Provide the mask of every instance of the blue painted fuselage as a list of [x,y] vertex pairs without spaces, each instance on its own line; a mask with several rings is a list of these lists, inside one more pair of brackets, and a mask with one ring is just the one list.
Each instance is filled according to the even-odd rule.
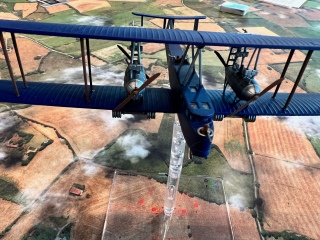
[[[190,66],[189,62],[185,61],[178,72],[180,62],[170,56],[182,56],[183,52],[180,45],[167,44],[166,46],[170,85],[175,97],[174,102],[180,102],[177,110],[179,121],[186,141],[193,155],[206,158],[209,154],[211,149],[211,144],[213,136],[213,122],[212,122],[214,111],[211,101],[204,87],[200,82],[198,74],[194,71],[185,84],[184,81]],[[209,127],[210,133],[211,134],[205,135],[201,133],[200,129],[206,125]]]

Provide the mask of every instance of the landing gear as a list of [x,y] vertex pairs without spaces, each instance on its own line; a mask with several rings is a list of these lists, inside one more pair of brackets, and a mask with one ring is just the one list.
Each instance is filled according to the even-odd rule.
[[156,116],[155,112],[147,112],[147,118],[150,119],[155,119],[155,114]]
[[112,117],[115,118],[121,118],[122,112],[120,111],[112,111]]
[[193,154],[190,148],[188,148],[188,159],[191,160],[193,159]]

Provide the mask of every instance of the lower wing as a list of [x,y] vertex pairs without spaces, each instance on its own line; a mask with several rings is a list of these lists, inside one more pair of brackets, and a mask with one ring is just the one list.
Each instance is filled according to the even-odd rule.
[[[24,88],[22,82],[17,81],[17,85],[19,89],[20,97],[16,96],[13,89],[12,82],[7,80],[0,80],[0,102],[6,102],[24,104],[54,106],[78,108],[87,108],[113,110],[117,106],[128,96],[123,86],[93,86],[93,92],[90,93],[90,101],[86,103],[85,96],[85,89],[84,85],[67,84],[57,83],[28,82],[28,87]],[[157,112],[172,113],[176,112],[174,109],[171,90],[162,88],[145,88],[143,101],[135,104],[129,104],[123,107],[121,111],[130,112]]]
[[[272,92],[268,92],[253,102],[247,107],[235,115],[240,117],[255,116],[320,116],[320,94],[316,93],[295,93],[287,109],[283,111],[283,108],[288,98],[289,93],[278,93],[276,97],[272,98],[273,94]],[[212,102],[215,111],[215,115],[228,116],[240,107],[244,102],[235,105],[229,104],[233,102],[234,95],[232,91],[226,91],[224,97],[222,94],[222,90],[206,90]]]

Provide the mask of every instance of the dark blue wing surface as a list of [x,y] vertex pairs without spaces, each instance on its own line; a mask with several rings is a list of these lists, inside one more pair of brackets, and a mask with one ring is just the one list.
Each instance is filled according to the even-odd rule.
[[[18,87],[19,89],[20,97],[16,97],[13,90],[12,82],[7,80],[0,80],[0,87],[1,91],[0,98],[0,102],[6,102],[26,104],[39,105],[55,106],[79,108],[87,108],[112,110],[126,98],[127,94],[125,90],[122,86],[94,86],[94,90],[91,94],[89,104],[85,100],[85,90],[83,85],[51,83],[29,82],[28,84],[28,88],[24,88],[22,82],[17,82]],[[174,106],[172,99],[172,94],[170,89],[156,88],[146,88],[144,94],[143,102],[135,105],[129,103],[121,110],[128,112],[156,112],[175,113]]]
[[118,27],[94,26],[66,24],[35,22],[4,20],[0,20],[0,31],[17,33],[32,34],[56,36],[82,38],[113,40],[124,41],[151,42],[169,44],[188,44],[202,46],[219,46],[242,47],[267,48],[284,49],[315,50],[320,50],[320,38],[298,38],[288,37],[266,36],[249,34],[231,33],[225,33],[185,30],[160,29],[131,27]]
[[20,21],[0,20],[0,31],[9,32],[28,34],[32,34],[67,37],[82,38],[98,39],[143,42],[151,42],[169,44],[189,44],[202,45],[203,41],[200,35],[195,31],[174,30],[164,29],[141,28],[135,27],[117,27],[95,26],[66,24]]
[[199,32],[203,39],[204,45],[219,46],[242,47],[266,48],[277,49],[288,49],[311,50],[320,50],[320,38],[299,38],[289,37],[269,36],[257,35],[253,34],[241,33],[230,33],[208,32]]
[[[278,93],[275,99],[272,98],[273,93],[269,92],[264,95],[253,102],[246,108],[239,112],[237,115],[242,117],[249,116],[267,116],[271,115],[278,116],[320,116],[320,94],[304,93],[296,93],[293,97],[288,108],[285,111],[282,109],[286,102],[289,95],[289,93]],[[206,90],[212,102],[215,111],[215,115],[222,115],[226,116],[230,114],[241,106],[245,102],[239,103],[234,106],[230,104],[233,100],[234,94],[230,91],[226,91],[224,99],[222,95],[222,90]]]

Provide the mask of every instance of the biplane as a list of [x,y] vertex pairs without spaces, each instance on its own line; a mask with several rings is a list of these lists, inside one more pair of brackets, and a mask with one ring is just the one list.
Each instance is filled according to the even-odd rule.
[[[320,49],[320,39],[265,36],[242,33],[225,33],[198,31],[199,21],[206,16],[167,16],[139,13],[135,12],[141,19],[141,27],[92,26],[7,20],[0,20],[0,37],[2,49],[6,60],[11,80],[0,80],[0,101],[5,102],[66,107],[103,109],[113,110],[113,117],[119,117],[126,113],[144,113],[150,118],[154,118],[156,112],[171,113],[177,113],[185,139],[193,155],[206,158],[210,153],[214,130],[213,121],[220,121],[227,117],[238,117],[243,118],[247,121],[254,121],[257,116],[265,115],[284,116],[313,116],[320,115],[320,94],[303,93],[295,93],[296,89],[313,52]],[[14,33],[25,34],[31,34],[79,38],[80,42],[83,70],[84,85],[36,82],[27,82],[25,78]],[[90,39],[125,41],[129,42],[131,55],[123,49],[119,48],[127,57],[128,68],[123,86],[94,86],[92,80],[90,57]],[[289,56],[279,79],[264,90],[260,91],[256,80],[257,70],[244,67],[241,58],[247,57],[246,48],[256,49],[259,53],[262,48],[283,49],[290,49]],[[169,74],[170,89],[164,88],[147,87],[159,74],[148,77],[140,61],[141,43],[161,43],[165,44]],[[203,86],[202,77],[202,49],[206,46],[223,46],[231,48],[227,62],[217,53],[226,70],[226,76],[223,90],[208,90]],[[293,87],[291,93],[278,93],[295,50],[306,50],[307,54]],[[11,67],[2,32],[10,32],[20,68],[22,81],[16,81]],[[144,18],[158,18],[163,19],[163,28],[143,28]],[[175,22],[181,20],[193,21],[194,26],[193,30],[182,30],[174,28]],[[268,91],[275,87],[274,93]],[[226,89],[227,85],[231,86],[230,90]],[[87,71],[86,60],[89,66]]]

